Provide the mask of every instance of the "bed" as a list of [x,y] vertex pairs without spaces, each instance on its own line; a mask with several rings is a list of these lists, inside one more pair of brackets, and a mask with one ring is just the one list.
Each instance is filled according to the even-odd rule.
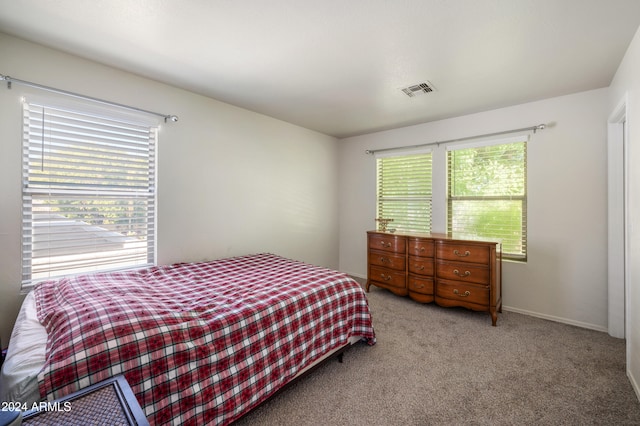
[[359,284],[343,273],[270,254],[257,254],[197,263],[183,263],[129,271],[78,276],[40,283],[26,298],[15,325],[0,380],[0,391],[5,401],[29,402],[44,399],[51,400],[123,373],[151,424],[229,424],[258,405],[310,367],[356,341],[375,344],[375,335],[365,294]]

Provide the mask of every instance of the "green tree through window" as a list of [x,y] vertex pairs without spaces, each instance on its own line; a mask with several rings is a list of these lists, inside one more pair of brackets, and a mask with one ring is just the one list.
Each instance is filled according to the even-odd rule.
[[[459,238],[476,238],[502,241],[503,258],[524,261],[527,255],[527,192],[526,188],[527,136],[513,138],[507,143],[498,141],[476,145],[457,146],[453,144],[434,147],[432,152],[408,155],[384,156],[377,157],[377,218],[394,219],[387,227],[398,231],[430,233],[432,229],[432,209],[434,205],[442,216],[437,218],[438,227],[445,228],[447,233]],[[434,177],[431,164],[437,161],[443,162],[437,165],[442,174]],[[433,185],[437,185],[442,198],[433,198]]]
[[475,236],[486,238],[501,239],[504,257],[515,259],[526,260],[526,141],[505,144],[461,149],[451,149],[448,153],[448,189],[447,206],[448,232],[460,236]]

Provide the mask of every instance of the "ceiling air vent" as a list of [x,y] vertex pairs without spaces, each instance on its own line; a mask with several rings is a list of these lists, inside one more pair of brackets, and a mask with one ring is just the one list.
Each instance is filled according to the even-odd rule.
[[433,86],[428,82],[425,82],[417,84],[401,89],[407,96],[412,97],[422,94],[427,93],[434,91]]

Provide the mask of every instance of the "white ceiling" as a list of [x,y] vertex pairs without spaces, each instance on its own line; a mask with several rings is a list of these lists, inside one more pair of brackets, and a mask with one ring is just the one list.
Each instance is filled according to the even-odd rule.
[[[640,0],[179,0],[0,0],[0,31],[17,36],[183,88],[330,135],[344,137],[450,117],[608,86],[640,22]],[[409,99],[400,89],[427,80],[436,88],[434,92]]]

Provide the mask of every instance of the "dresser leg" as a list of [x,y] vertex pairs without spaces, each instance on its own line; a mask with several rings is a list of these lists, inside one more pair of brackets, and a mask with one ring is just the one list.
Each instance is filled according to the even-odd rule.
[[371,281],[367,280],[365,288],[365,290],[368,294],[370,286],[370,282]]
[[490,312],[492,320],[492,326],[496,326],[497,320],[497,314],[494,308]]

